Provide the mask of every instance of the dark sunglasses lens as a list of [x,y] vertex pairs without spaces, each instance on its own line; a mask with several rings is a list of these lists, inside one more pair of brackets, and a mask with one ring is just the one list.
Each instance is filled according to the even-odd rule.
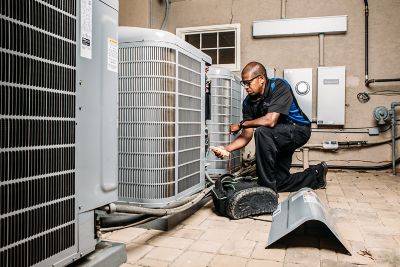
[[240,82],[242,86],[249,86],[251,82],[252,81],[245,80]]

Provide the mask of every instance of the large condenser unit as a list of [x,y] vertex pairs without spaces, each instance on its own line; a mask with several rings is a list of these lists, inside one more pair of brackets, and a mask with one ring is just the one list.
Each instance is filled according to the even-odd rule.
[[192,194],[204,188],[205,128],[205,65],[211,63],[211,58],[199,50],[172,34],[164,31],[129,27],[121,27],[119,32],[119,181],[118,197],[120,202],[152,207],[162,207],[181,198]]
[[[209,141],[211,146],[226,146],[237,137],[229,134],[229,125],[232,123],[239,123],[242,117],[241,106],[243,92],[243,88],[240,84],[240,79],[230,71],[224,68],[210,67],[207,75],[211,83],[211,119],[206,121],[209,133]],[[212,152],[208,153],[207,158],[207,171],[211,176],[215,176],[236,171],[241,165],[241,157],[240,150],[232,152],[230,158],[221,159],[217,158]]]
[[[0,266],[64,266],[94,250],[96,246],[94,209],[117,199],[117,150],[115,141],[114,152],[107,148],[99,153],[99,146],[117,139],[117,72],[108,72],[103,62],[107,62],[107,37],[115,42],[115,52],[117,45],[118,0],[83,0],[45,1],[35,0],[1,1],[0,8],[1,32],[0,57],[1,67],[0,78]],[[100,85],[102,79],[108,82],[104,85]],[[110,124],[115,126],[99,128]],[[98,112],[111,113],[99,115]]]

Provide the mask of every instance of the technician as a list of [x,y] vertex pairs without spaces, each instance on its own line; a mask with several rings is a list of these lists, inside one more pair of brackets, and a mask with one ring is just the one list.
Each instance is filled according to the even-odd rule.
[[257,62],[249,62],[242,71],[242,84],[248,94],[243,103],[243,119],[240,123],[230,124],[230,133],[234,134],[242,130],[240,135],[233,141],[225,147],[221,146],[213,150],[217,157],[221,158],[228,153],[245,147],[251,140],[254,132],[256,148],[256,170],[259,185],[269,187],[277,192],[296,191],[304,187],[309,187],[313,189],[325,188],[326,184],[327,164],[323,162],[302,172],[290,174],[289,170],[291,166],[294,151],[307,143],[311,135],[310,122],[306,115],[302,112],[287,81],[279,78],[268,78],[265,67]]

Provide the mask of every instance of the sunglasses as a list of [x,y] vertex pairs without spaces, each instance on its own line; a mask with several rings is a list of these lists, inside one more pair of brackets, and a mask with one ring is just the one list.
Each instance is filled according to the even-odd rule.
[[253,78],[248,80],[244,80],[240,81],[240,84],[245,87],[246,86],[250,86],[250,85],[254,79],[258,78],[259,77],[263,75],[259,75],[254,77]]

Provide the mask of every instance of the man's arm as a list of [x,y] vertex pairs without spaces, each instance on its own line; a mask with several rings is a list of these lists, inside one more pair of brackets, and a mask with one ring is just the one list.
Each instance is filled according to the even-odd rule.
[[226,151],[230,153],[231,152],[235,150],[241,149],[249,143],[253,136],[253,131],[255,131],[251,128],[247,128],[249,129],[243,129],[242,133],[233,141],[231,143],[224,147],[218,147],[218,149],[213,149],[214,154],[219,158],[224,158],[225,154],[221,149]]
[[252,128],[247,128],[249,129],[244,129],[238,137],[228,145],[223,148],[229,152],[231,152],[242,148],[246,146],[251,140],[253,136],[253,133],[254,129]]
[[[244,121],[242,124],[242,128],[246,129],[251,128],[255,128],[261,126],[272,128],[277,124],[280,115],[281,114],[276,112],[272,112],[253,120]],[[230,128],[230,133],[235,133],[239,131],[240,129],[240,124],[232,124]]]

